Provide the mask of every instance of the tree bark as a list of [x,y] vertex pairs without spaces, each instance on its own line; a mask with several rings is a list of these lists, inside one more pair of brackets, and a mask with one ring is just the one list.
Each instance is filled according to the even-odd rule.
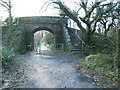
[[116,55],[117,60],[118,64],[117,62],[118,65],[119,63],[118,68],[120,68],[120,27],[119,25],[118,34],[118,41],[117,45],[118,43],[117,48],[117,57]]
[[117,42],[116,53],[114,61],[114,67],[117,72],[120,68],[120,26],[118,25],[117,40]]

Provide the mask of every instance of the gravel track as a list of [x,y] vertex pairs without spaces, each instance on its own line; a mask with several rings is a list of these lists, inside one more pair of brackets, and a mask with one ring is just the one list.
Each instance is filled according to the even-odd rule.
[[16,84],[18,85],[14,88],[93,88],[97,86],[93,85],[93,81],[91,79],[84,76],[79,72],[75,69],[75,64],[74,60],[75,58],[73,54],[64,53],[59,51],[42,51],[41,54],[37,54],[34,52],[30,52],[23,55],[24,59],[20,61],[22,62],[21,67],[22,72],[24,72],[23,76],[21,76],[21,79]]

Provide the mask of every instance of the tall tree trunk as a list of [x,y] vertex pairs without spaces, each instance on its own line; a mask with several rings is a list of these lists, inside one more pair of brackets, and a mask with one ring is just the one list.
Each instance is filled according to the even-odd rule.
[[120,69],[120,28],[119,26],[118,33],[118,42],[117,49],[118,47],[117,52],[117,58],[119,66]]
[[9,23],[8,21],[9,24],[9,28],[11,32],[13,28],[13,22],[11,8],[12,10],[11,1],[9,0],[8,4],[9,2],[9,7],[8,5],[9,9],[8,7],[9,17]]
[[[118,62],[117,61],[118,64],[118,78],[120,78],[120,72],[119,74],[120,70],[120,27],[119,25],[118,36],[118,46],[117,57],[116,55]],[[120,83],[117,85],[120,86]]]
[[114,61],[114,66],[117,72],[119,70],[120,66],[120,26],[118,25],[117,40],[117,42],[116,55]]
[[109,30],[105,29],[104,35],[107,36],[108,31]]

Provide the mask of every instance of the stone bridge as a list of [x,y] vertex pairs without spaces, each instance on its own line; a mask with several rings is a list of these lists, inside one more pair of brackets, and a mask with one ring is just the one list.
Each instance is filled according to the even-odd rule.
[[34,48],[34,33],[41,30],[45,30],[51,32],[55,38],[55,42],[57,46],[59,44],[63,44],[65,43],[64,38],[63,25],[67,26],[68,18],[57,17],[45,16],[36,16],[34,17],[23,17],[17,18],[17,22],[19,23],[18,25],[22,26],[23,32],[24,30],[24,34],[23,38],[24,36],[24,41],[22,42],[25,42],[26,48],[26,50],[33,50]]

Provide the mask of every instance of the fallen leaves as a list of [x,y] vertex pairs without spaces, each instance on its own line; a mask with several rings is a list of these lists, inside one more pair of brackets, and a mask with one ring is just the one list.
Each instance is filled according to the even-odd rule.
[[103,88],[103,87],[105,88],[108,87],[106,88],[111,87],[117,86],[118,83],[117,80],[112,80],[112,78],[107,75],[106,76],[103,72],[99,72],[94,70],[90,68],[87,68],[86,66],[79,64],[78,63],[75,67],[76,69],[83,73],[83,75],[89,78],[93,78],[93,80],[94,82],[92,83],[98,86]]

